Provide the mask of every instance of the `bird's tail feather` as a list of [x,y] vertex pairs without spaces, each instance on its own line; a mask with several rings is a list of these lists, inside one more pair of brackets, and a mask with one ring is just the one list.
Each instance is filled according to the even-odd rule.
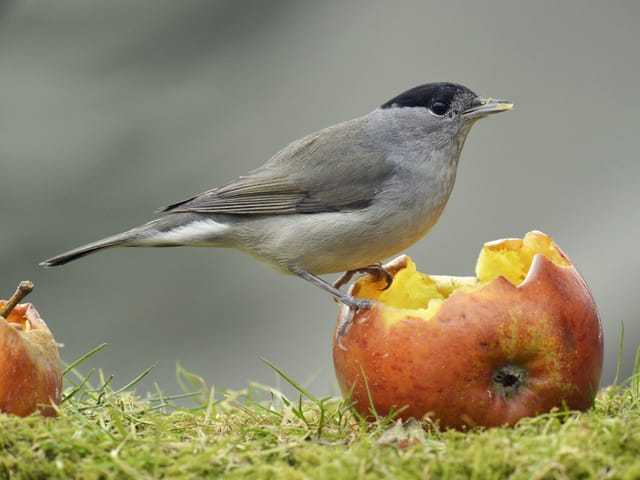
[[127,241],[127,234],[120,234],[102,239],[76,248],[51,258],[40,263],[41,266],[47,267],[51,267],[65,264],[69,262],[94,252],[105,249],[122,245]]
[[135,247],[161,247],[190,245],[195,246],[226,246],[225,233],[231,228],[225,223],[202,215],[190,213],[186,214],[181,213],[165,216],[129,230],[76,248],[44,261],[40,265],[46,267],[51,267],[61,265],[99,250],[120,246]]

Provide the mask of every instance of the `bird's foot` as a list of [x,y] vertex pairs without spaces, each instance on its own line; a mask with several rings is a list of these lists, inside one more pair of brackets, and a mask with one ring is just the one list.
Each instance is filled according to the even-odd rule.
[[[370,309],[374,306],[375,302],[371,300],[363,298],[357,298],[342,291],[339,287],[329,283],[308,271],[294,265],[290,267],[291,272],[332,294],[335,300],[345,306],[348,310],[337,329],[336,340],[340,348],[344,348],[340,342],[340,339],[344,334],[348,326],[353,320],[354,315],[361,310],[366,310]],[[346,283],[350,277],[347,277]],[[354,271],[351,276],[356,272]]]
[[[369,309],[373,307],[374,303],[372,300],[356,298],[348,295],[340,297],[336,297],[336,300],[346,306],[348,309],[347,313],[342,317],[341,321],[336,330],[336,336],[335,340],[339,348],[346,350],[341,341],[348,327],[353,321],[355,314],[360,310]],[[355,274],[368,274],[373,277],[373,281],[377,281],[384,278],[386,283],[381,290],[385,290],[389,288],[393,281],[393,276],[383,267],[381,263],[377,263],[366,267],[347,271],[337,280],[333,283],[333,287],[339,289],[348,283]]]
[[380,290],[387,290],[391,285],[393,281],[393,275],[383,267],[381,263],[377,263],[357,269],[347,271],[337,280],[333,284],[334,287],[339,289],[348,283],[356,273],[365,273],[371,275],[374,281],[377,281],[384,278],[387,284]]
[[339,348],[343,350],[347,350],[345,346],[342,343],[342,338],[345,334],[348,327],[353,321],[355,315],[358,311],[371,309],[375,302],[368,299],[357,298],[345,295],[343,298],[336,298],[337,301],[347,307],[347,311],[342,317],[339,324],[336,329],[335,341]]

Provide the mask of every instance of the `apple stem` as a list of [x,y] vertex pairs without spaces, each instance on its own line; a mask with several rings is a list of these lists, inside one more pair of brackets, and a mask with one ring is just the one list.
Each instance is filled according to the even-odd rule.
[[29,281],[22,281],[15,292],[10,298],[0,309],[0,316],[6,318],[10,315],[13,310],[33,289],[33,283]]

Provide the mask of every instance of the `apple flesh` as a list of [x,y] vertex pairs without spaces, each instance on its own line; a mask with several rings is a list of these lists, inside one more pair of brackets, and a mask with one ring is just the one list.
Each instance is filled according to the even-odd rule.
[[[25,416],[37,411],[46,416],[56,416],[56,411],[52,405],[58,405],[61,400],[63,382],[60,357],[57,345],[51,332],[32,304],[18,304],[5,318],[0,315],[0,411],[21,416]],[[0,300],[0,309],[8,302]]]
[[[522,418],[546,412],[555,407],[584,410],[590,407],[599,385],[603,358],[603,339],[601,323],[592,294],[580,274],[551,238],[540,232],[530,232],[522,239],[508,239],[487,243],[481,251],[476,268],[476,277],[431,276],[419,273],[408,256],[400,256],[384,267],[395,277],[391,287],[383,291],[384,281],[365,276],[358,278],[350,290],[353,296],[377,300],[373,308],[357,312],[334,344],[334,365],[340,389],[354,403],[354,408],[367,418],[398,410],[401,418],[413,417],[437,422],[441,428],[512,425]],[[342,308],[336,329],[349,320],[347,308]]]

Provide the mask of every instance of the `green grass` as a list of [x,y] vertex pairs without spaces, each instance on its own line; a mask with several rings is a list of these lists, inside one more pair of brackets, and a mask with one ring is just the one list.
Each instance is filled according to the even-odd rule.
[[[0,414],[0,478],[165,478],[216,477],[249,479],[458,478],[496,479],[507,478],[623,478],[640,479],[640,380],[637,364],[634,376],[624,383],[600,390],[593,408],[585,413],[558,411],[520,422],[516,428],[439,432],[413,421],[402,425],[388,418],[369,425],[353,414],[344,401],[334,398],[317,398],[280,372],[299,394],[294,399],[264,385],[252,384],[244,391],[216,391],[206,388],[200,378],[179,368],[178,375],[185,394],[166,398],[160,391],[146,398],[137,398],[131,389],[139,378],[120,389],[98,371],[83,375],[75,369],[84,358],[69,366],[65,374],[67,387],[58,419],[46,419],[36,415],[24,419]],[[193,402],[194,408],[175,405]]]

